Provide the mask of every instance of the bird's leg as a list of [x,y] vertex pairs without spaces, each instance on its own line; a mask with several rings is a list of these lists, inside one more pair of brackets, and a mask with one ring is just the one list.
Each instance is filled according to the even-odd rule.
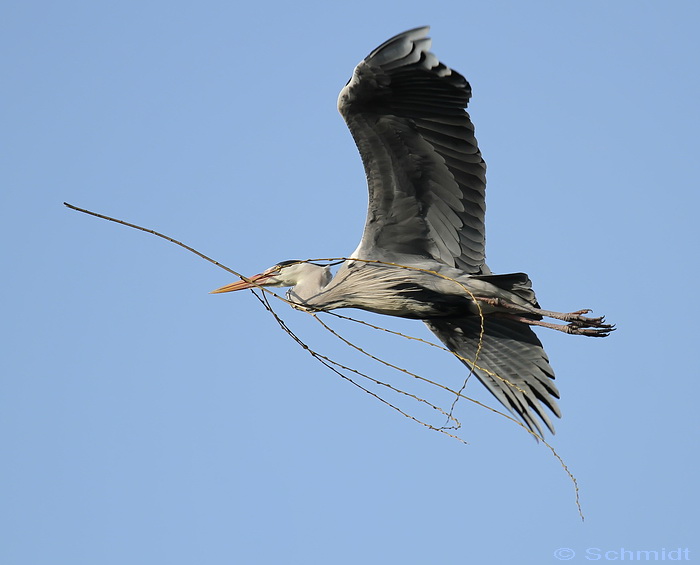
[[517,304],[501,298],[481,297],[474,297],[478,300],[498,308],[502,308],[515,311],[521,313],[533,314],[538,316],[547,317],[586,326],[597,326],[604,322],[604,317],[592,318],[583,316],[583,314],[589,313],[591,309],[583,309],[578,311],[566,313],[545,310],[529,305],[525,305]]
[[552,329],[574,335],[583,335],[591,337],[604,337],[608,336],[610,332],[614,330],[614,326],[606,324],[602,324],[598,326],[585,326],[572,322],[568,324],[557,324],[508,313],[493,313],[493,315],[523,323]]
[[[583,316],[591,310],[583,309],[578,311],[566,313],[544,310],[533,306],[516,304],[500,298],[482,297],[476,297],[476,299],[492,306],[518,312],[514,314],[503,312],[497,314],[531,325],[541,326],[572,334],[605,337],[615,329],[614,325],[606,324],[604,317],[589,317]],[[549,323],[516,314],[526,314],[562,320],[569,323],[565,325]]]

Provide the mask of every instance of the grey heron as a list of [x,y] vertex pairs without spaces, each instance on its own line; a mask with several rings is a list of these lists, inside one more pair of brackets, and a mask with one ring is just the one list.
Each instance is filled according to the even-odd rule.
[[[363,161],[369,189],[369,206],[361,243],[333,276],[330,266],[301,261],[283,261],[253,277],[216,289],[215,294],[260,286],[290,287],[286,297],[298,308],[313,311],[354,308],[392,316],[423,320],[434,334],[461,359],[495,397],[533,432],[543,435],[540,420],[554,433],[547,409],[560,418],[553,370],[541,343],[530,326],[542,326],[573,334],[605,337],[615,328],[600,318],[585,317],[589,310],[566,313],[541,310],[526,273],[492,274],[485,262],[485,164],[474,136],[474,128],[466,109],[472,89],[463,76],[440,62],[432,52],[428,27],[419,27],[397,35],[373,50],[357,67],[338,97],[338,107],[350,130]],[[543,321],[546,317],[566,322],[562,324]]]

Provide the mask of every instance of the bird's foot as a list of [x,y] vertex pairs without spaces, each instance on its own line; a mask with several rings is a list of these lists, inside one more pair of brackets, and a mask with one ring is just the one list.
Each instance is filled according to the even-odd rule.
[[566,326],[558,326],[557,329],[564,327],[562,331],[576,335],[584,335],[594,337],[605,337],[615,330],[615,325],[605,323],[605,316],[595,317],[589,317],[584,315],[591,312],[591,309],[582,309],[577,311],[565,313],[536,309],[538,315],[568,322]]
[[614,325],[602,323],[604,318],[588,319],[590,320],[596,320],[600,322],[593,325],[582,325],[576,322],[572,322],[567,325],[561,326],[564,332],[574,335],[582,335],[592,337],[606,337],[613,331],[616,329]]
[[592,337],[605,337],[615,330],[615,325],[605,323],[605,317],[587,317],[582,315],[591,311],[588,309],[577,311],[566,315],[571,317],[569,323],[566,327],[568,333],[576,335],[584,335]]

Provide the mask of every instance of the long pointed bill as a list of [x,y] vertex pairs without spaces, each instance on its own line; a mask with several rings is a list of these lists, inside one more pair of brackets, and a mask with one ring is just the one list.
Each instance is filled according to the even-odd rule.
[[[230,292],[245,289],[256,288],[263,285],[263,281],[270,276],[264,273],[263,274],[259,274],[249,278],[250,282],[246,281],[240,281],[221,287],[210,292],[211,294],[220,293]],[[259,284],[252,284],[256,282]]]

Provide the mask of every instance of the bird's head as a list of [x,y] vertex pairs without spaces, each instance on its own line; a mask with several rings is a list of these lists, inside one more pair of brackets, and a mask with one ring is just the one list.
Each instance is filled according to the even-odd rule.
[[213,293],[222,293],[245,289],[249,289],[259,287],[292,287],[297,285],[303,280],[320,271],[328,272],[329,268],[298,260],[290,260],[280,262],[264,271],[245,280],[240,281],[224,286],[210,292]]

